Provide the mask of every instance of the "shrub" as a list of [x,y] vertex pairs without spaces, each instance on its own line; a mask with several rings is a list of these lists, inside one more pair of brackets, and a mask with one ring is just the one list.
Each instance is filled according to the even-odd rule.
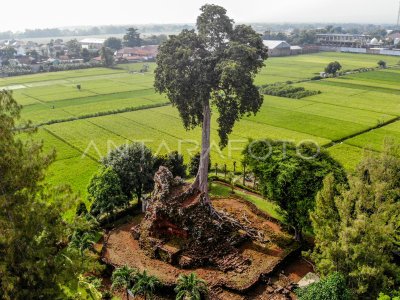
[[[196,153],[195,155],[191,157],[189,165],[189,173],[191,176],[195,176],[197,175],[200,163],[200,153]],[[209,166],[208,170],[210,171],[212,163],[210,158],[209,165]]]
[[186,165],[184,164],[184,160],[182,155],[181,155],[176,151],[174,151],[166,155],[161,156],[157,156],[155,159],[155,170],[157,170],[161,165],[166,167],[170,170],[174,177],[177,176],[184,178],[186,177]]
[[319,76],[315,76],[310,79],[312,80],[320,80],[324,78],[322,77],[318,75]]
[[285,84],[272,84],[270,85],[264,85],[260,87],[260,91],[262,94],[280,97],[284,97],[289,98],[298,99],[310,96],[316,95],[322,93],[319,91],[306,90],[304,87],[293,86]]
[[314,283],[303,289],[300,289],[296,291],[299,300],[351,300],[351,295],[348,288],[347,288],[344,276],[339,273],[334,273],[318,282]]

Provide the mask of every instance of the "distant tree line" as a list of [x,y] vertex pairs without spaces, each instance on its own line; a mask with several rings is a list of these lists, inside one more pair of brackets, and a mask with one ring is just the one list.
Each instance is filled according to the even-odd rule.
[[[54,37],[75,36],[103,35],[114,34],[122,34],[126,32],[127,26],[125,25],[123,26],[112,25],[108,26],[96,26],[89,28],[62,29],[58,28],[32,29],[27,29],[22,32],[14,32],[10,31],[0,32],[0,39],[36,38]],[[170,24],[171,25],[166,24],[164,25],[154,25],[134,26],[137,28],[143,33],[169,33],[176,32],[180,31],[184,29],[191,29],[194,27],[190,25]]]

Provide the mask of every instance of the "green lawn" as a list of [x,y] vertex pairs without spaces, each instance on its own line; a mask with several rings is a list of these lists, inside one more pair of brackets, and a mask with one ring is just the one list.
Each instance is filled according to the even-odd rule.
[[[253,194],[247,193],[241,190],[235,189],[234,195],[244,199],[252,203],[257,206],[260,210],[268,214],[274,218],[283,221],[283,219],[279,211],[279,207],[274,203],[267,199],[262,198],[261,196],[257,196]],[[226,198],[232,197],[231,188],[221,184],[217,182],[212,182],[211,184],[210,193],[211,197],[228,197]]]

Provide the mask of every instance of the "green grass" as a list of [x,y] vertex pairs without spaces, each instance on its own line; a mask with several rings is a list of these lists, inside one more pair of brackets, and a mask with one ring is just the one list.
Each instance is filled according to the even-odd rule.
[[[241,190],[235,189],[234,195],[252,203],[257,206],[257,208],[273,217],[274,218],[283,221],[282,217],[279,213],[279,207],[274,203],[269,200],[265,199],[260,196],[255,196],[257,195],[247,193]],[[225,197],[227,198],[232,197],[231,188],[216,182],[211,182],[210,195],[215,197]]]
[[319,53],[289,57],[272,57],[267,60],[266,67],[262,70],[261,74],[257,76],[256,81],[258,85],[269,83],[292,81],[296,81],[310,78],[317,75],[322,72],[329,62],[336,61],[340,62],[344,70],[351,70],[366,67],[376,67],[379,60],[384,59],[389,66],[398,63],[398,57],[383,57],[375,55],[340,53],[323,52]]

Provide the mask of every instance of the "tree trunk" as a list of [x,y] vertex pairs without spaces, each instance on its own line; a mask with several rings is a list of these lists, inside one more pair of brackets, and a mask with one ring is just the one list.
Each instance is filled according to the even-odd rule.
[[294,237],[297,242],[302,242],[302,233],[300,229],[297,229],[295,226],[294,231],[295,231],[295,235]]
[[203,113],[202,136],[202,144],[200,161],[199,168],[195,181],[191,187],[196,188],[201,192],[205,194],[207,203],[209,201],[208,194],[208,172],[210,157],[210,132],[211,112],[209,103],[206,103],[203,108]]
[[141,187],[136,190],[136,194],[138,202],[138,206],[141,206],[141,209],[143,213],[145,212],[144,207],[142,200],[142,195],[141,191],[142,191]]

